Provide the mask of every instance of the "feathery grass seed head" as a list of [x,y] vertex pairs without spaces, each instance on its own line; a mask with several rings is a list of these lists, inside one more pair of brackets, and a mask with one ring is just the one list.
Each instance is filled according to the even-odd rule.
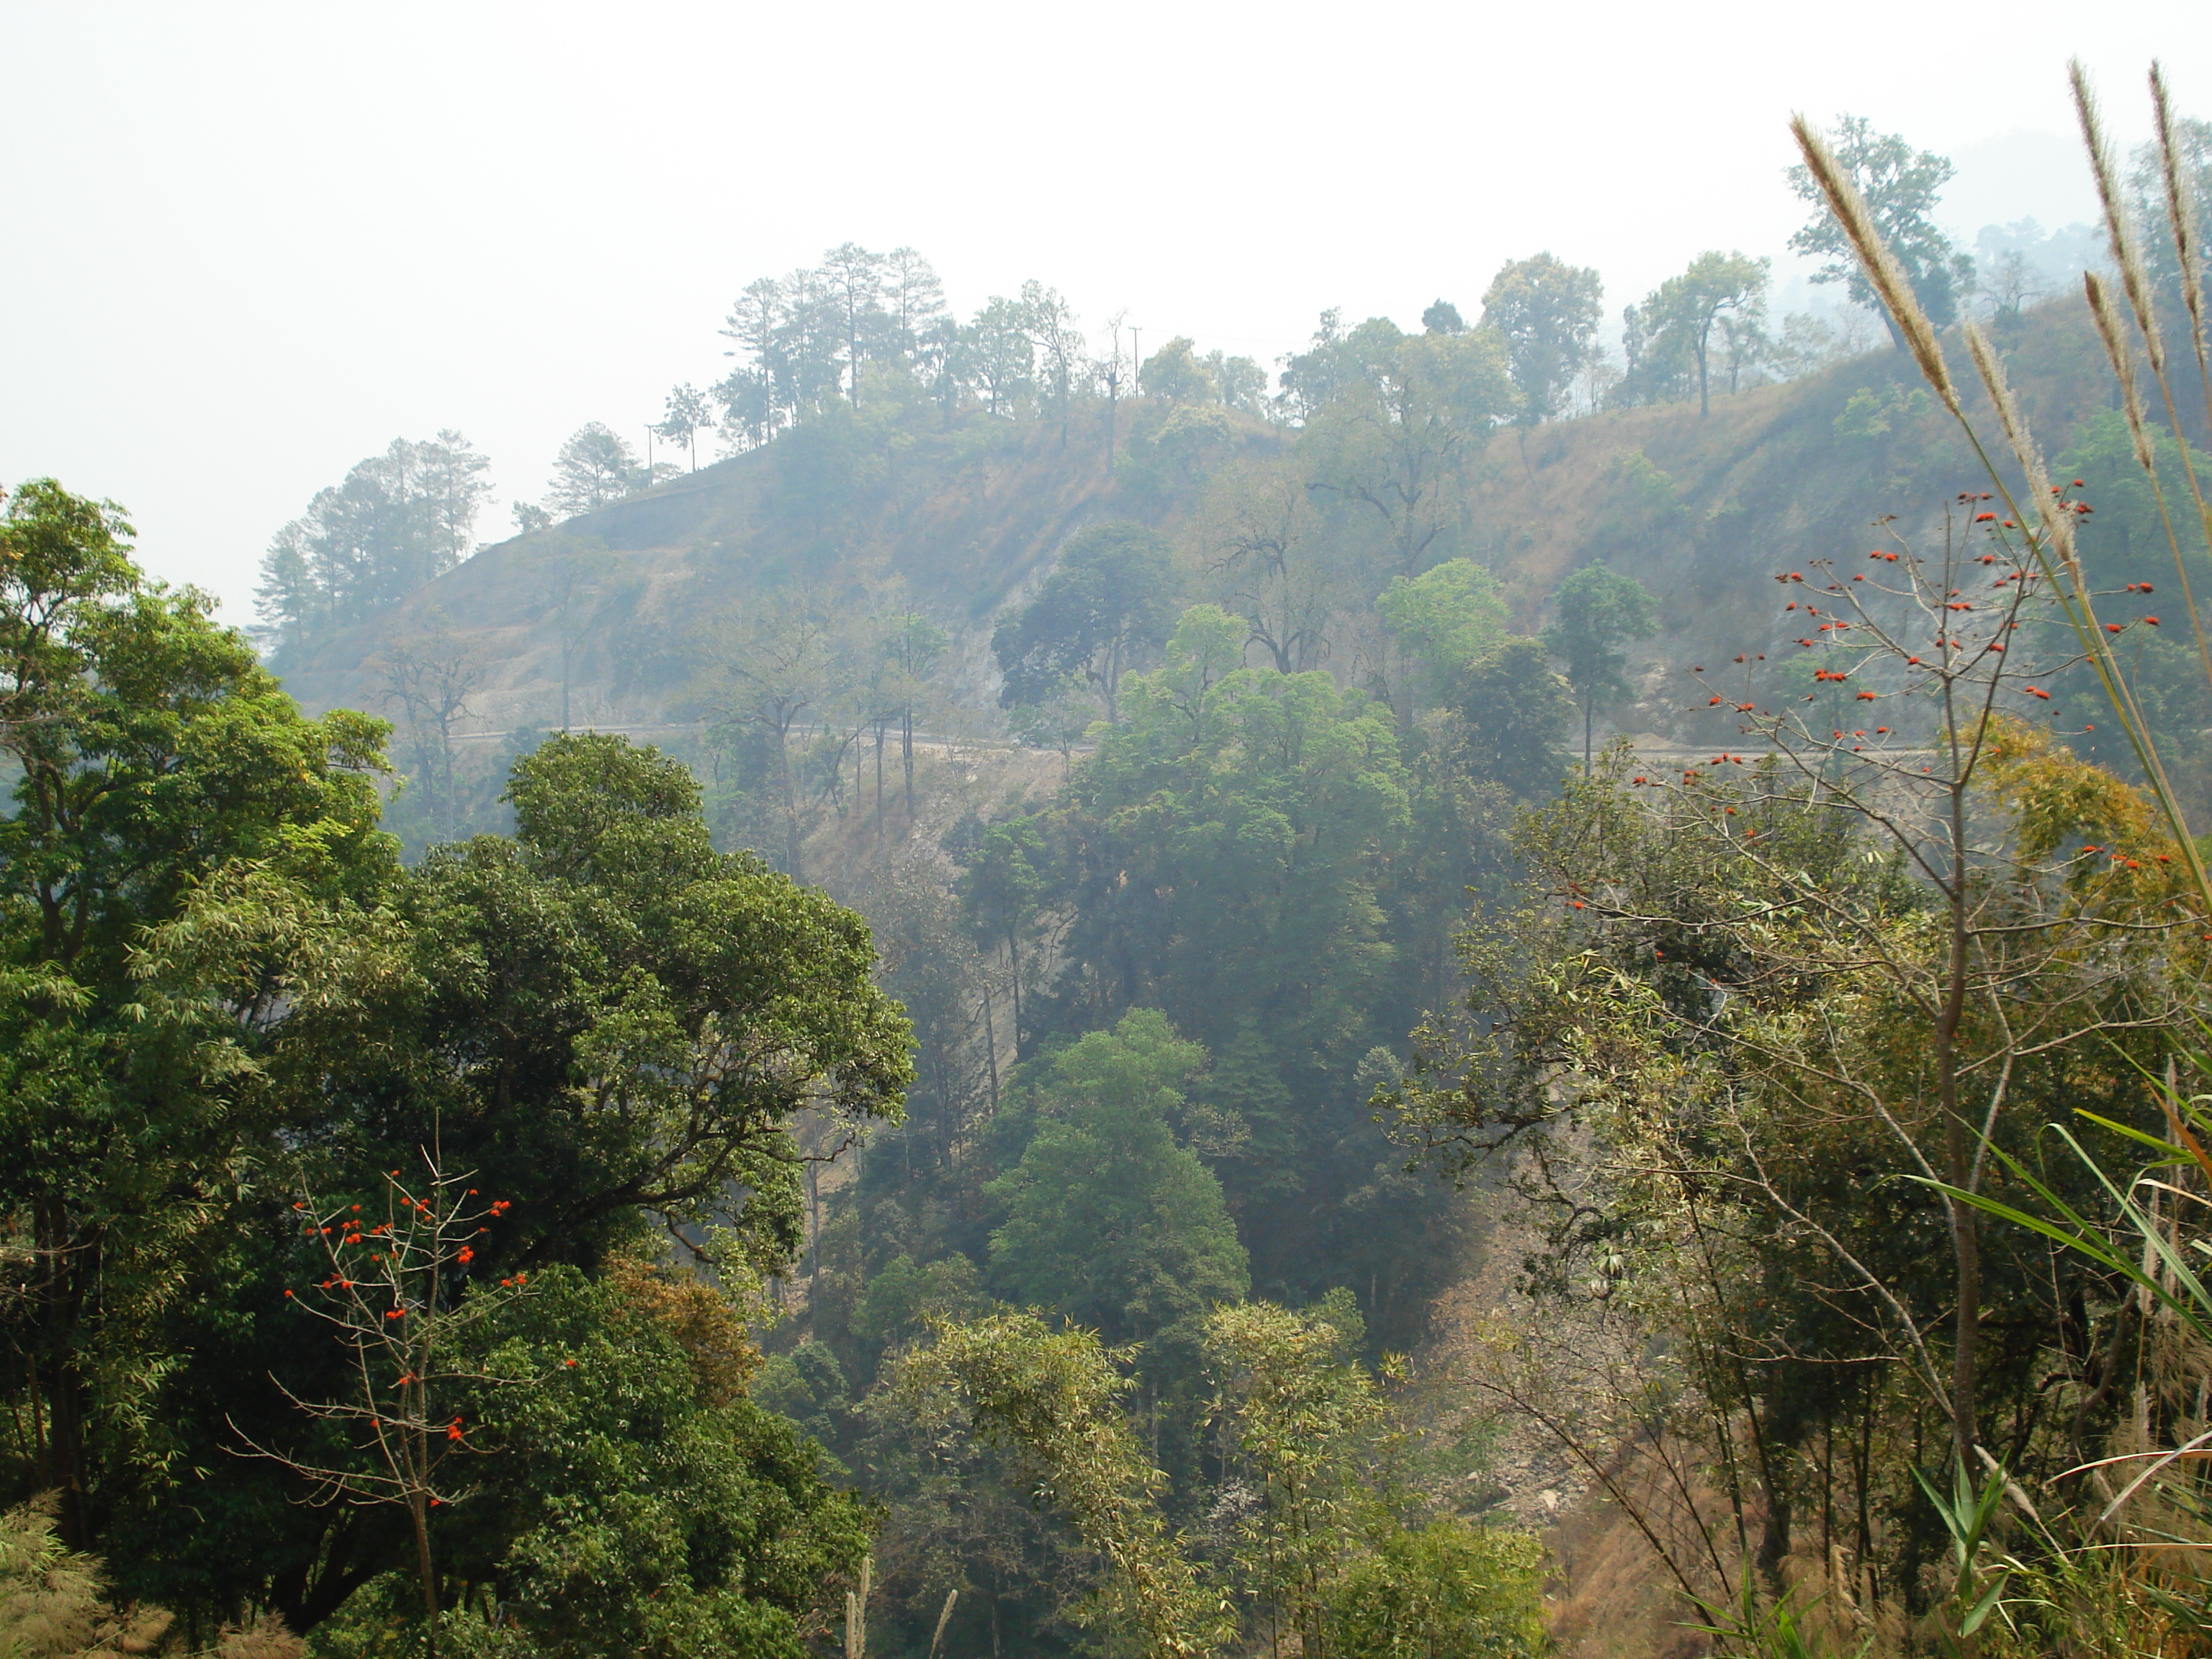
[[1996,408],[2008,442],[2021,468],[2051,553],[2078,585],[2082,580],[2073,540],[2070,518],[2056,502],[2044,462],[1993,349],[1980,328],[1969,320],[1961,326],[1969,353]]
[[2182,156],[2161,64],[2154,61],[2149,75],[2158,142],[2166,191],[2168,214],[2181,275],[2183,301],[2189,312],[2200,354],[2203,339],[2203,254],[2195,219],[2194,195],[2183,174]]
[[2075,106],[2104,213],[2111,252],[2119,271],[2154,373],[2163,372],[2163,348],[2155,324],[2150,286],[2119,185],[2111,146],[2084,67],[2078,58],[2069,62],[2069,81]]
[[2139,382],[2118,313],[2107,288],[2093,271],[2084,274],[2084,289],[2097,331],[2122,390],[2124,408],[2139,465],[2148,472],[2155,472],[2154,453],[2148,430]]
[[1840,166],[1826,142],[1802,113],[1792,117],[1791,126],[1808,168],[1859,257],[1867,274],[1896,321],[1925,378],[1955,416],[1961,414],[1960,403],[1932,325],[1911,288],[1910,282],[1876,228],[1863,197]]

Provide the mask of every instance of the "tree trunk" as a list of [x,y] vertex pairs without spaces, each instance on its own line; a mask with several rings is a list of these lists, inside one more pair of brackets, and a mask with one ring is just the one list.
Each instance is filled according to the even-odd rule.
[[418,1569],[426,1617],[426,1644],[429,1659],[436,1659],[437,1649],[438,1601],[431,1549],[427,1526],[426,1494],[419,1489],[410,1494],[409,1504],[416,1547]]
[[909,708],[903,711],[902,716],[902,757],[903,770],[905,800],[909,831],[912,828],[915,813],[915,791],[914,733],[912,712]]
[[[1945,999],[1936,1028],[1936,1079],[1942,1118],[1946,1182],[1964,1191],[1973,1184],[1973,1149],[1960,1099],[1957,1040],[1966,1001],[1969,952],[1966,832],[1963,789],[1955,784],[1952,790],[1950,833],[1951,854],[1948,901],[1949,957]],[[1972,1207],[1955,1199],[1948,1201],[1954,1254],[1956,1305],[1952,1387],[1954,1449],[1964,1468],[1972,1470],[1978,1435],[1976,1404],[1980,1285],[1978,1229]]]
[[807,1167],[807,1194],[809,1208],[809,1314],[810,1319],[818,1304],[817,1297],[820,1265],[820,1237],[821,1229],[818,1175],[819,1164],[810,1158]]
[[[43,1478],[58,1494],[58,1527],[64,1541],[71,1549],[82,1551],[90,1547],[89,1525],[84,1511],[85,1490],[82,1386],[71,1353],[72,1338],[78,1322],[82,1279],[71,1267],[79,1252],[71,1245],[65,1208],[58,1199],[46,1198],[36,1206],[37,1248],[45,1263],[46,1310],[41,1322],[52,1361],[52,1376],[46,1396],[47,1423],[43,1448]],[[31,1368],[35,1378],[40,1361],[33,1353]]]
[[787,873],[794,883],[804,883],[801,848],[794,787],[788,760],[788,724],[778,728],[778,771],[786,819]]
[[992,996],[987,982],[982,990],[984,1027],[987,1046],[987,1058],[992,1105],[994,1115],[999,1105],[1000,1083],[995,1041],[995,1018]]

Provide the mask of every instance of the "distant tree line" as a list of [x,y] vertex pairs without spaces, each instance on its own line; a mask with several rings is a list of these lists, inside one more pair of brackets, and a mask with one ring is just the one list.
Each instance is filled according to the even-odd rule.
[[[707,389],[679,383],[645,431],[697,464],[700,434],[718,430],[726,453],[751,450],[840,408],[856,414],[877,404],[930,405],[951,425],[963,415],[1053,422],[1065,447],[1077,406],[1104,403],[1109,459],[1118,454],[1120,401],[1128,396],[1194,411],[1209,406],[1297,427],[1313,420],[1357,381],[1417,400],[1478,363],[1500,369],[1511,394],[1485,410],[1490,426],[1529,427],[1577,410],[1698,399],[1821,368],[1856,348],[1851,331],[1808,315],[1768,325],[1769,261],[1738,252],[1706,251],[1622,313],[1618,362],[1601,342],[1604,289],[1598,272],[1545,252],[1505,263],[1492,280],[1473,326],[1443,298],[1425,311],[1418,348],[1386,319],[1348,326],[1339,311],[1324,312],[1310,345],[1280,359],[1277,384],[1258,362],[1172,337],[1146,357],[1119,315],[1094,340],[1059,291],[1035,279],[988,300],[964,321],[950,310],[934,267],[912,246],[880,252],[846,241],[814,264],[746,283],[722,323],[729,372]],[[280,653],[380,610],[466,556],[475,516],[489,493],[485,461],[456,433],[446,432],[364,460],[279,532],[264,559],[258,611]],[[1975,287],[1974,264],[1937,229],[1931,215],[1954,164],[1848,115],[1833,130],[1838,156],[1905,265],[1916,295],[1939,325],[1956,318]],[[623,499],[675,473],[597,421],[563,443],[542,501],[515,503],[516,526],[526,533]],[[1850,303],[1888,321],[1829,221],[1815,214],[1790,245],[1825,261],[1814,281],[1840,284]],[[2212,193],[2212,145],[2200,123],[2182,123],[2203,196]],[[1992,304],[2017,310],[2034,288],[2024,267],[1998,271]],[[2166,210],[2150,173],[2139,172],[2135,191],[2146,224],[2161,224]],[[1189,415],[1169,437],[1170,449],[1205,441],[1206,421]],[[1801,197],[1814,188],[1799,168],[1790,178]]]

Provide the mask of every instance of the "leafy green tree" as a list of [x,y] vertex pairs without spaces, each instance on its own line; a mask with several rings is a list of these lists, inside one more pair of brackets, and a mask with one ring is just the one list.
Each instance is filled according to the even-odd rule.
[[1644,326],[1652,332],[1654,350],[1686,356],[1695,366],[1701,417],[1710,414],[1710,369],[1715,326],[1723,327],[1725,359],[1730,363],[1731,388],[1763,318],[1770,260],[1711,251],[1698,255],[1682,275],[1667,279],[1645,301],[1640,313]]
[[1489,330],[1462,335],[1404,336],[1386,319],[1371,319],[1342,340],[1292,362],[1302,398],[1328,386],[1328,395],[1308,416],[1300,445],[1313,487],[1383,532],[1387,569],[1410,579],[1440,555],[1462,519],[1462,465],[1517,404],[1503,341]]
[[1079,675],[1097,692],[1109,722],[1118,721],[1121,676],[1164,641],[1172,624],[1175,580],[1170,548],[1158,533],[1129,521],[1112,521],[1079,532],[1065,544],[1059,564],[1031,604],[999,624],[992,645],[1006,681],[1000,702],[1007,707],[1049,696],[1069,674]]
[[1008,1448],[1028,1488],[1048,1492],[1087,1547],[1108,1562],[1111,1574],[1078,1613],[1083,1623],[1106,1622],[1133,1634],[1146,1659],[1191,1659],[1217,1650],[1227,1635],[1219,1597],[1203,1586],[1178,1534],[1162,1513],[1159,1499],[1166,1478],[1151,1464],[1119,1407],[1131,1386],[1091,1333],[1079,1328],[1053,1330],[1033,1315],[1002,1315],[949,1328],[902,1368],[897,1392],[902,1414],[935,1425],[965,1418],[972,1434]]
[[1413,580],[1396,576],[1375,601],[1376,611],[1401,645],[1418,658],[1423,669],[1419,684],[1422,702],[1430,705],[1443,699],[1473,665],[1497,650],[1507,635],[1507,616],[1502,592],[1494,575],[1469,561],[1461,558],[1434,566]]
[[1599,702],[1626,696],[1630,689],[1623,675],[1627,660],[1620,646],[1650,635],[1657,629],[1657,615],[1652,598],[1641,584],[1601,562],[1579,568],[1564,580],[1555,597],[1557,616],[1541,635],[1546,648],[1565,664],[1565,672],[1583,710],[1585,740],[1584,771],[1592,764],[1594,716]]
[[847,338],[844,312],[838,293],[839,283],[820,270],[799,268],[781,278],[776,289],[781,305],[774,319],[772,346],[775,397],[796,429],[841,401],[836,398]]
[[1548,665],[1543,642],[1517,635],[1503,641],[1486,653],[1465,662],[1455,673],[1443,703],[1459,720],[1460,769],[1467,777],[1496,782],[1521,801],[1540,799],[1554,789],[1567,758],[1563,750],[1576,710],[1572,690]]
[[689,450],[693,471],[697,471],[696,444],[699,431],[714,426],[708,397],[686,382],[672,389],[666,398],[663,419],[653,428],[659,436]]
[[1139,387],[1145,395],[1172,403],[1200,403],[1214,401],[1218,394],[1214,382],[1195,355],[1194,343],[1187,337],[1174,337],[1139,368]]
[[1076,315],[1058,291],[1033,280],[1024,283],[1019,302],[1035,348],[1046,396],[1059,421],[1059,447],[1066,449],[1072,408],[1084,371],[1084,337],[1076,325]]
[[[519,833],[441,849],[410,874],[375,823],[382,726],[348,713],[307,721],[196,593],[171,594],[137,572],[114,512],[37,482],[0,518],[0,728],[16,788],[0,829],[0,1131],[11,1152],[0,1212],[29,1247],[0,1318],[10,1411],[25,1425],[20,1474],[59,1493],[63,1529],[110,1555],[125,1593],[212,1618],[261,1601],[309,1630],[414,1557],[405,1527],[374,1510],[300,1504],[310,1490],[234,1453],[257,1443],[299,1468],[352,1479],[371,1469],[338,1422],[301,1416],[291,1401],[343,1400],[352,1385],[332,1345],[301,1344],[283,1291],[330,1275],[283,1188],[298,1173],[319,1194],[362,1198],[431,1148],[503,1200],[436,1259],[441,1293],[463,1310],[486,1301],[477,1286],[609,1272],[616,1248],[670,1229],[729,1276],[787,1260],[799,1237],[793,1114],[894,1120],[910,1072],[907,1023],[871,982],[874,951],[859,920],[745,857],[713,852],[689,770],[614,738],[556,738],[515,769],[510,792]],[[824,1492],[809,1450],[722,1383],[743,1336],[701,1339],[689,1313],[669,1328],[694,1374],[690,1425],[613,1396],[591,1433],[549,1449],[547,1376],[577,1387],[565,1355],[538,1355],[459,1415],[503,1449],[463,1523],[423,1501],[439,1562],[472,1583],[505,1582],[568,1620],[690,1620],[665,1646],[780,1650],[825,1576],[866,1547],[856,1510]],[[664,1651],[634,1623],[575,1652]],[[668,1298],[629,1284],[596,1305],[631,1316]]]
[[1520,420],[1530,426],[1559,414],[1577,377],[1596,349],[1596,333],[1601,319],[1602,283],[1595,269],[1573,267],[1547,252],[1526,259],[1508,262],[1498,270],[1484,298],[1480,323],[1503,338],[1514,382],[1522,397]]
[[873,325],[879,317],[884,274],[884,258],[848,241],[826,252],[820,270],[843,343],[848,397],[856,410],[860,404],[860,386],[864,339],[877,331]]
[[1048,693],[1035,700],[1016,703],[1008,712],[1008,726],[1018,741],[1030,746],[1057,750],[1063,756],[1064,778],[1072,776],[1073,749],[1097,720],[1098,710],[1082,679],[1069,674]]
[[[443,1098],[445,1151],[516,1202],[509,1234],[515,1259],[589,1261],[645,1212],[726,1226],[770,1261],[797,1245],[799,1177],[787,1127],[793,1114],[814,1107],[855,1119],[895,1118],[911,1072],[908,1024],[871,981],[875,951],[860,919],[744,854],[716,854],[700,815],[700,786],[685,766],[615,735],[556,735],[515,766],[507,793],[518,825],[514,841],[483,836],[427,860],[410,896],[422,982],[404,1012],[415,1051],[405,1061],[443,1079],[439,1090],[376,1108],[376,1133],[406,1147],[429,1139],[428,1115]],[[390,1087],[379,1066],[356,1086]]]
[[1694,368],[1681,337],[1660,331],[1647,305],[1630,305],[1623,309],[1622,347],[1625,366],[1620,378],[1612,389],[1611,401],[1619,406],[1632,407],[1675,400],[1680,397]]
[[636,491],[647,479],[632,447],[609,428],[596,421],[580,428],[564,442],[557,455],[544,499],[547,506],[563,517],[572,517],[595,510]]
[[1382,1518],[1376,1487],[1394,1455],[1392,1426],[1374,1378],[1357,1359],[1362,1327],[1347,1296],[1338,1295],[1338,1306],[1305,1316],[1263,1302],[1220,1309],[1207,1322],[1204,1355],[1218,1413],[1231,1429],[1231,1454],[1255,1493],[1236,1525],[1236,1565],[1270,1631],[1286,1624],[1307,1652],[1328,1651],[1330,1591]]
[[1175,1528],[1164,1511],[1164,1478],[1143,1456],[1122,1402],[1130,1385],[1091,1332],[1051,1330],[1033,1316],[999,1316],[947,1325],[902,1368],[896,1395],[908,1412],[935,1429],[963,1414],[974,1436],[1012,1448],[1021,1469],[1109,1566],[1111,1575],[1084,1609],[1152,1656],[1281,1646],[1285,1624],[1307,1655],[1538,1655],[1548,1650],[1542,1615],[1542,1547],[1526,1534],[1470,1527],[1402,1481],[1404,1427],[1372,1375],[1356,1358],[1359,1322],[1340,1292],[1303,1315],[1263,1304],[1222,1308],[1206,1322],[1206,1352],[1227,1474],[1212,1503],[1212,1522],[1233,1540],[1226,1558]]
[[1032,391],[1036,352],[1027,309],[1020,301],[993,295],[964,331],[963,361],[966,375],[981,393],[992,418],[1011,417]]
[[[1877,133],[1864,117],[1844,115],[1827,136],[1845,176],[1866,203],[1878,232],[1902,268],[1913,294],[1936,327],[1954,322],[1972,276],[1972,262],[1937,230],[1932,216],[1938,194],[1956,171],[1954,162],[1932,152],[1915,151],[1900,135]],[[1813,216],[1790,239],[1791,250],[1825,261],[1812,280],[1817,283],[1843,283],[1850,300],[1881,317],[1898,350],[1905,349],[1905,334],[1878,297],[1839,222],[1826,210],[1819,184],[1802,163],[1790,167],[1787,176],[1794,193],[1814,207]]]
[[1305,422],[1340,397],[1379,383],[1383,367],[1405,337],[1387,318],[1371,318],[1349,331],[1344,327],[1341,309],[1333,307],[1322,313],[1306,351],[1291,356],[1284,364],[1279,398],[1291,416]]
[[1249,1266],[1216,1179],[1194,1153],[1176,1144],[1170,1118],[1182,1104],[1182,1089],[1205,1067],[1205,1050],[1179,1038],[1157,1009],[1133,1009],[1109,1031],[1093,1031],[1040,1062],[1030,1088],[1036,1128],[1018,1164],[989,1188],[1006,1217],[991,1236],[991,1277],[1013,1301],[1048,1308],[1103,1331],[1109,1340],[1157,1341],[1170,1328],[1202,1316],[1213,1304],[1242,1299],[1249,1285]]
[[340,485],[318,492],[303,516],[280,530],[263,559],[256,609],[283,652],[295,652],[326,629],[359,621],[436,577],[469,556],[476,517],[490,494],[488,461],[458,432],[442,429],[431,440],[395,439],[384,453],[356,464]]
[[755,448],[768,442],[787,419],[780,389],[784,382],[782,331],[786,313],[782,284],[775,278],[760,278],[749,284],[737,300],[720,333],[739,346],[745,358],[710,390],[724,412],[720,425],[726,447]]
[[486,1449],[478,1492],[449,1513],[446,1544],[458,1578],[493,1588],[502,1620],[518,1625],[538,1650],[595,1659],[726,1651],[799,1659],[827,1612],[837,1579],[857,1570],[874,1527],[862,1502],[829,1486],[818,1447],[748,1397],[743,1384],[759,1357],[742,1352],[743,1328],[712,1310],[713,1292],[679,1299],[670,1282],[634,1267],[597,1279],[557,1266],[531,1276],[530,1292],[485,1328],[471,1356],[494,1381],[482,1386],[466,1420]]
[[841,1417],[853,1407],[853,1392],[842,1366],[830,1346],[811,1336],[787,1352],[774,1354],[766,1360],[750,1392],[757,1403],[787,1418],[826,1448],[841,1440]]
[[1352,1108],[1353,1075],[1364,1056],[1410,1017],[1396,1008],[1401,969],[1383,899],[1407,853],[1410,783],[1389,709],[1317,672],[1288,676],[1242,664],[1243,623],[1210,605],[1186,613],[1160,672],[1132,679],[1123,726],[1106,735],[1062,798],[1072,917],[1060,944],[1068,965],[1030,1023],[1091,1030],[1139,1006],[1174,1009],[1180,1027],[1214,1056],[1204,1097],[1219,1117],[1220,1170],[1264,1282],[1309,1293],[1321,1275],[1348,1276],[1384,1297],[1400,1274],[1421,1267],[1391,1242],[1427,1225],[1434,1212],[1425,1200],[1370,1215],[1360,1205],[1388,1152],[1370,1121]]
[[1252,357],[1227,355],[1218,349],[1208,353],[1200,365],[1213,386],[1220,402],[1231,410],[1251,415],[1263,415],[1268,378],[1266,370]]
[[[378,931],[365,922],[397,874],[393,842],[375,828],[384,726],[349,712],[304,719],[240,635],[214,624],[207,596],[152,583],[134,566],[119,511],[38,479],[20,489],[0,519],[0,750],[13,774],[0,842],[0,1137],[11,1152],[0,1180],[0,1213],[29,1252],[21,1286],[1,1315],[15,1363],[39,1402],[29,1458],[38,1486],[59,1492],[64,1538],[80,1547],[166,1479],[180,1443],[164,1418],[164,1390],[183,1362],[165,1328],[200,1253],[218,1249],[229,1194],[277,1149],[283,1115],[258,1074],[301,991],[301,969]],[[251,875],[265,906],[246,928],[249,963],[226,973],[197,962],[163,974],[157,932],[199,919]]]
[[1327,1650],[1382,1659],[1434,1659],[1444,1654],[1493,1655],[1533,1659],[1553,1650],[1543,1615],[1543,1587],[1550,1571],[1541,1543],[1528,1534],[1480,1526],[1445,1515],[1419,1526],[1387,1533],[1376,1542],[1371,1553],[1348,1566],[1329,1595]]
[[884,256],[884,305],[892,327],[892,346],[902,361],[911,358],[918,351],[923,334],[944,314],[943,283],[931,264],[915,247],[902,246]]

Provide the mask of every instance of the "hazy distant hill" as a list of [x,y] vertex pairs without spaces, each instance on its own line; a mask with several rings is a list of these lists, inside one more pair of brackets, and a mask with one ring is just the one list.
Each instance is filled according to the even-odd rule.
[[[987,645],[994,613],[1036,589],[1068,535],[1104,518],[1136,519],[1175,537],[1200,502],[1206,478],[1237,457],[1287,450],[1297,434],[1219,410],[1214,442],[1177,462],[1148,452],[1106,471],[1103,408],[1079,414],[1065,445],[1054,422],[971,421],[947,431],[933,416],[858,416],[843,408],[774,442],[543,532],[489,546],[398,605],[283,667],[288,684],[308,707],[379,706],[380,651],[442,630],[477,655],[478,680],[464,730],[539,726],[558,719],[565,641],[574,719],[636,726],[679,718],[712,617],[741,609],[761,584],[804,580],[836,603],[860,605],[896,577],[909,602],[954,632],[956,700],[985,709],[994,682]],[[1535,627],[1559,580],[1577,563],[1601,557],[1639,576],[1660,598],[1664,630],[1638,653],[1644,701],[1618,724],[1666,732],[1672,724],[1669,665],[1771,642],[1775,622],[1765,576],[1819,557],[1862,555],[1877,518],[1901,520],[1882,535],[1939,536],[1944,501],[1981,482],[1972,453],[1903,356],[1884,349],[1796,381],[1716,398],[1708,419],[1691,402],[1618,411],[1499,434],[1466,476],[1462,547],[1503,577],[1522,625]],[[2031,424],[2052,450],[2110,401],[2109,380],[2077,300],[2031,311],[1999,336]],[[591,554],[586,590],[562,605],[562,559]],[[1124,439],[1143,405],[1124,399],[1118,414]]]
[[[1051,423],[977,422],[948,432],[869,423],[841,409],[816,424],[545,532],[490,545],[374,620],[329,640],[304,661],[282,665],[288,686],[310,708],[376,705],[379,653],[392,644],[442,629],[474,647],[484,665],[482,689],[470,698],[477,726],[543,725],[557,715],[561,674],[560,559],[572,549],[603,549],[612,558],[593,579],[583,646],[573,653],[572,701],[601,724],[650,723],[670,716],[680,702],[701,625],[764,584],[801,580],[853,605],[895,579],[910,603],[953,632],[973,699],[984,698],[990,618],[1006,601],[1040,582],[1067,536],[1101,519],[1132,519],[1171,532],[1191,508],[1203,477],[1127,464],[1109,477],[1102,424],[1084,423],[1064,447]],[[1287,436],[1241,416],[1232,416],[1216,458],[1281,447]]]

